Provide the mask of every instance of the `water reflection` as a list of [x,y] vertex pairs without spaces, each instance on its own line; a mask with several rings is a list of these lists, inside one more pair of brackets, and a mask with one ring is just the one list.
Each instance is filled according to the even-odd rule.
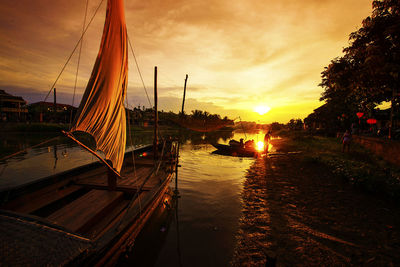
[[[132,253],[136,251],[152,251],[151,255],[144,253],[129,254],[120,263],[121,265],[158,266],[227,266],[231,260],[236,242],[235,236],[239,227],[238,221],[241,215],[241,194],[245,177],[248,169],[255,159],[225,156],[211,153],[216,149],[208,143],[227,143],[233,138],[237,140],[244,138],[260,141],[264,138],[263,133],[248,134],[227,132],[209,133],[202,133],[184,132],[180,137],[181,144],[179,178],[179,192],[180,198],[170,204],[175,206],[175,211],[166,210],[168,215],[160,215],[151,221],[154,227],[144,239],[149,242],[141,249],[138,240],[132,248]],[[95,161],[93,156],[62,137],[54,143],[28,150],[24,154],[0,163],[0,187],[6,188],[31,181],[58,172]],[[136,132],[132,138],[136,144],[151,142],[151,134],[138,135]],[[174,133],[163,133],[164,137]]]
[[[230,264],[236,243],[235,237],[239,228],[239,219],[241,215],[241,196],[244,180],[248,169],[254,162],[255,158],[246,158],[234,157],[212,154],[215,148],[203,140],[210,139],[207,135],[195,135],[193,140],[189,138],[185,139],[181,147],[179,175],[179,191],[181,198],[176,202],[175,220],[171,220],[166,237],[162,239],[162,248],[152,246],[161,240],[153,237],[145,232],[141,233],[141,239],[136,242],[131,254],[126,255],[121,266],[225,266]],[[219,137],[214,136],[213,142],[228,143],[231,138],[244,138],[245,133],[235,133]],[[140,251],[143,247],[153,251],[154,262],[149,260],[148,255],[134,252]],[[263,133],[246,135],[248,139],[263,140]],[[154,249],[160,250],[154,253]]]

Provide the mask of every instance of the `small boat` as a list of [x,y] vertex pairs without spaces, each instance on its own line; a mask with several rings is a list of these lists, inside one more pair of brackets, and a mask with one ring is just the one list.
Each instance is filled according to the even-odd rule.
[[238,145],[215,144],[212,144],[217,150],[212,153],[217,154],[242,157],[254,157],[258,155],[260,153],[253,147],[242,147]]
[[[179,149],[176,141],[169,139],[158,142],[156,138],[154,144],[126,152],[126,122],[124,102],[127,85],[127,36],[123,4],[123,0],[108,0],[104,31],[99,52],[71,130],[63,133],[101,160],[61,173],[43,178],[34,182],[0,192],[0,263],[5,266],[47,266],[106,265],[115,263],[123,250],[132,243],[158,205],[163,203],[165,193],[176,170]],[[96,149],[92,150],[76,139],[76,132],[86,132],[95,139]],[[104,152],[104,158],[100,157],[95,150]],[[155,108],[155,118],[157,118],[157,108]]]

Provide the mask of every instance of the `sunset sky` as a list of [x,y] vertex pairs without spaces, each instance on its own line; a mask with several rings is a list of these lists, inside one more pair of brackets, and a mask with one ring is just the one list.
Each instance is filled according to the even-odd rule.
[[[304,118],[321,104],[318,100],[322,91],[318,85],[321,80],[320,74],[333,58],[341,55],[342,48],[348,45],[348,35],[359,28],[362,20],[371,13],[371,0],[283,0],[277,1],[254,0],[125,0],[128,34],[133,44],[140,69],[152,103],[153,89],[153,68],[158,65],[159,107],[165,111],[179,111],[181,104],[185,74],[189,75],[185,112],[198,109],[234,118],[240,116],[244,120],[268,123],[276,121],[285,123],[292,118]],[[80,37],[85,10],[85,0],[0,0],[0,88],[11,94],[23,96],[29,103],[43,100]],[[76,100],[74,106],[78,105],[95,61],[103,28],[106,6],[105,0],[84,39],[79,74]],[[56,86],[59,102],[71,104],[78,56],[76,52]],[[129,68],[128,105],[149,105],[132,56],[129,54]],[[92,16],[101,0],[89,0],[88,21]],[[262,116],[253,111],[256,106],[268,106],[271,110]]]

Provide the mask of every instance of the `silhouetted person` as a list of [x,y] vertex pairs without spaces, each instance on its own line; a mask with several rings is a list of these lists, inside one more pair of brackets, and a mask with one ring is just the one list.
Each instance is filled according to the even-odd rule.
[[269,131],[265,134],[264,139],[264,152],[268,152],[269,144],[269,142],[271,138],[271,131]]
[[349,152],[351,140],[351,135],[349,131],[350,130],[346,130],[346,131],[343,136],[342,139],[343,146],[342,148],[342,152],[345,152],[346,146],[347,148],[347,152]]

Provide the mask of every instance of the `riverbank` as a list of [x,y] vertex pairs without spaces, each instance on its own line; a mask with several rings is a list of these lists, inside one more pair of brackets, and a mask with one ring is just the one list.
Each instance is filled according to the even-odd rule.
[[[242,194],[243,206],[243,213],[237,238],[237,245],[232,263],[233,266],[264,265],[276,261],[277,266],[392,266],[399,262],[400,238],[400,210],[393,201],[380,195],[369,193],[356,187],[340,174],[335,172],[335,168],[324,164],[327,159],[334,160],[337,147],[342,158],[362,156],[359,148],[354,148],[353,154],[341,155],[340,142],[338,146],[333,141],[293,139],[274,139],[274,146],[277,152],[263,158],[258,158],[248,170]],[[319,142],[319,152],[313,151],[317,146],[311,142]],[[364,162],[366,158],[361,158],[358,162]]]
[[285,135],[285,143],[279,146],[282,151],[302,151],[302,160],[305,164],[310,163],[318,163],[323,165],[337,176],[364,192],[377,195],[400,202],[400,167],[381,157],[359,143],[353,142],[350,147],[350,151],[342,152],[341,138],[332,138],[309,135],[303,132],[297,132]]

